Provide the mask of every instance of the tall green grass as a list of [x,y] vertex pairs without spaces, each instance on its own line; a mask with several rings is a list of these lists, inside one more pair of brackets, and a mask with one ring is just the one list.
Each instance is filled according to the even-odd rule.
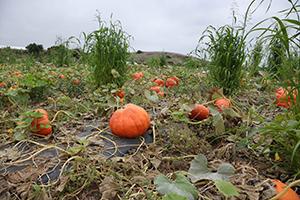
[[128,60],[129,56],[129,41],[130,37],[123,29],[119,21],[114,22],[111,18],[108,25],[98,17],[99,29],[95,31],[90,34],[85,34],[85,43],[83,48],[83,52],[92,68],[92,72],[95,84],[98,87],[104,84],[114,83],[120,86],[125,82],[126,78],[126,73],[127,69],[126,64]]
[[242,77],[243,64],[245,60],[245,41],[243,37],[243,32],[239,29],[235,29],[234,27],[226,25],[221,27],[217,29],[211,26],[207,28],[204,35],[200,40],[200,42],[206,38],[209,39],[205,46],[207,47],[206,51],[210,60],[209,71],[209,77],[213,85],[218,87],[223,88],[224,94],[231,94],[235,92],[240,86],[240,82]]
[[250,62],[249,69],[250,77],[253,76],[257,75],[260,69],[260,65],[262,61],[263,55],[263,44],[261,40],[257,40],[252,51],[251,50],[250,58]]
[[[276,78],[274,81],[277,85],[285,88],[290,97],[292,106],[280,115],[279,115],[271,122],[266,123],[264,127],[261,129],[262,139],[262,143],[267,137],[273,141],[269,146],[269,149],[274,153],[278,153],[283,160],[280,164],[286,168],[298,178],[300,175],[300,122],[300,43],[300,16],[300,6],[298,0],[287,0],[290,4],[290,8],[284,9],[281,13],[285,15],[282,17],[274,16],[259,23],[251,31],[262,31],[261,38],[269,45],[265,48],[269,49],[268,61],[266,68],[273,73]],[[298,94],[295,102],[294,100],[294,94]],[[264,22],[268,22],[268,24],[264,24]]]

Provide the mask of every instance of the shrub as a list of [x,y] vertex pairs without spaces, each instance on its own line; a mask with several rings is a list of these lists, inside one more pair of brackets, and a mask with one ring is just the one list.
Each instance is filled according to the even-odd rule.
[[32,43],[26,46],[26,50],[29,51],[27,52],[36,56],[39,56],[42,51],[43,51],[43,46],[41,45],[37,45],[36,43]]
[[50,56],[50,61],[54,64],[59,67],[68,66],[71,64],[72,60],[72,50],[69,49],[70,37],[68,40],[64,41],[60,38],[58,38],[56,42],[56,45],[49,48],[47,50]]

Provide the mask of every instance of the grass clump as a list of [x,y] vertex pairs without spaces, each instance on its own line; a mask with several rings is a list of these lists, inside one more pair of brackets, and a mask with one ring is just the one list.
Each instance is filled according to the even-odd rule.
[[98,87],[104,84],[113,83],[117,84],[119,86],[123,85],[126,79],[126,73],[127,69],[126,67],[127,61],[129,57],[129,42],[130,36],[123,30],[120,21],[113,22],[111,19],[108,26],[104,21],[102,21],[98,15],[99,29],[93,32],[86,37],[86,45],[88,50],[89,58],[89,63],[92,68],[92,72],[95,84]]
[[209,70],[209,76],[212,84],[218,87],[223,88],[225,94],[231,94],[237,90],[240,86],[240,82],[242,77],[242,72],[243,64],[245,60],[245,41],[242,35],[242,32],[231,27],[232,26],[221,26],[218,30],[211,26],[206,29],[205,34],[200,40],[200,41],[207,37],[210,43],[206,43],[207,48],[206,51],[207,52],[211,62],[208,68]]

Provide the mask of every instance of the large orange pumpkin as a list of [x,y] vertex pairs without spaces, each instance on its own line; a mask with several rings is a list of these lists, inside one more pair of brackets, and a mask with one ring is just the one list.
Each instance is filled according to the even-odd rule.
[[209,109],[206,107],[202,105],[198,104],[197,103],[191,112],[189,116],[192,119],[197,120],[201,121],[199,120],[207,119],[209,115]]
[[0,88],[5,87],[6,87],[6,83],[4,82],[0,82]]
[[142,136],[147,130],[150,126],[150,117],[148,113],[141,107],[133,104],[127,104],[123,109],[119,109],[114,112],[111,117],[109,123],[110,128],[113,134],[114,134],[120,137],[129,138],[134,138],[140,136]]
[[[300,200],[300,199],[296,192],[294,191],[290,188],[289,188],[287,192],[281,197],[277,200]],[[275,179],[276,180],[272,180],[272,181],[275,185],[276,192],[279,193],[284,190],[284,189],[287,185],[283,183],[279,180]]]

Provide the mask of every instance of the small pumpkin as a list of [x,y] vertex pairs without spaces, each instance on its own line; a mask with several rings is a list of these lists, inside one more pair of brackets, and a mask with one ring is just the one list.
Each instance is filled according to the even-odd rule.
[[[296,192],[290,188],[289,188],[287,192],[281,197],[277,200],[300,200],[300,199]],[[283,183],[279,180],[276,179],[271,181],[275,184],[275,189],[277,193],[279,193],[284,190],[284,189],[287,185]]]
[[121,90],[118,91],[114,94],[117,96],[121,99],[123,99],[125,96],[125,91],[121,89]]
[[75,79],[71,82],[75,85],[79,85],[80,84],[80,80],[79,79]]
[[62,73],[61,75],[59,75],[60,80],[61,79],[65,79],[65,77]]
[[156,78],[153,80],[154,84],[155,82],[157,86],[164,86],[164,81],[162,79]]
[[169,78],[173,79],[176,83],[178,86],[180,79],[178,77],[174,76]]
[[112,132],[114,134],[117,136],[127,138],[134,138],[144,135],[147,130],[150,126],[150,117],[148,113],[141,107],[133,104],[127,104],[124,108],[116,110],[112,115],[109,122],[109,125]]
[[144,73],[142,72],[137,72],[133,74],[132,77],[134,80],[138,80],[142,78],[144,75]]
[[214,104],[218,109],[221,113],[223,110],[223,108],[229,108],[231,105],[231,103],[229,99],[225,98],[219,98],[221,99],[217,99],[214,103]]
[[6,83],[4,82],[0,82],[0,88],[2,88],[6,87]]
[[159,93],[161,91],[161,87],[159,86],[154,86],[150,87],[151,92],[152,91],[156,91],[154,92]]
[[[281,87],[276,90],[276,105],[279,107],[290,108],[291,106],[291,99],[289,93],[288,95],[288,91]],[[296,90],[293,95],[294,101],[295,104],[296,102],[297,95]]]
[[169,87],[167,88],[172,87],[173,87],[177,85],[177,82],[172,78],[168,78],[166,81],[166,85],[165,83],[166,87]]
[[164,92],[163,91],[159,91],[157,94],[162,97],[164,96]]
[[200,121],[204,119],[207,119],[209,115],[209,109],[203,105],[199,104],[196,104],[192,111],[190,112],[189,116],[191,119]]
[[42,109],[38,109],[34,111],[42,114],[42,116],[37,118],[34,118],[32,122],[31,123],[31,131],[37,134],[38,135],[47,136],[52,133],[52,128],[50,124],[50,122],[48,118],[48,114],[46,110]]

